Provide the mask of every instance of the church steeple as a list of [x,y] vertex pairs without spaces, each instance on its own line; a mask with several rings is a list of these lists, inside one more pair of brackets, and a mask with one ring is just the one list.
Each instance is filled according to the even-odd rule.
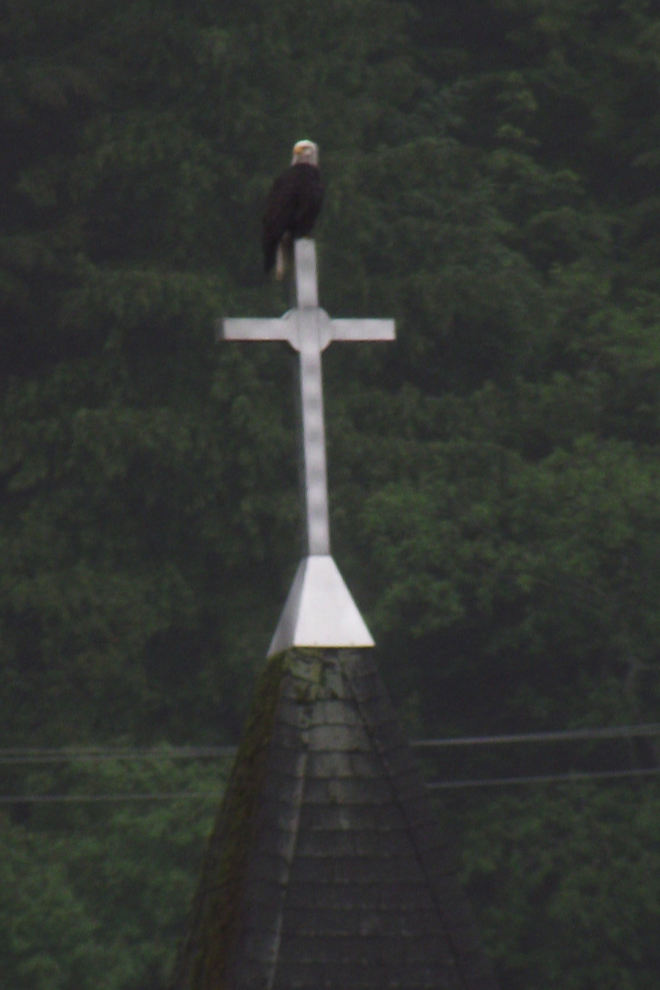
[[211,838],[186,936],[174,974],[171,990],[395,990],[495,990],[494,981],[452,863],[438,833],[428,796],[369,650],[296,650],[271,658],[264,669],[226,796]]

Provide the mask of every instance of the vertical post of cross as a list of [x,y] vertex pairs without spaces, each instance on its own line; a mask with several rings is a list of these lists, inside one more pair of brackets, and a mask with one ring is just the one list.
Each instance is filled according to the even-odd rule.
[[315,242],[309,239],[299,239],[294,242],[295,273],[295,292],[300,354],[299,370],[301,414],[300,432],[302,445],[301,456],[303,465],[306,549],[307,555],[330,555],[330,536],[324,420],[321,347],[318,330],[318,293]]

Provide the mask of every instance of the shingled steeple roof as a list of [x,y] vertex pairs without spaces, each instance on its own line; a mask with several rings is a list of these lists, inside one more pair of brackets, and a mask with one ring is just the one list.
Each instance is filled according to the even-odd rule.
[[264,669],[243,740],[209,846],[188,927],[174,973],[172,990],[396,990],[496,990],[467,902],[457,884],[454,869],[435,824],[427,793],[369,650],[296,650],[272,658]]

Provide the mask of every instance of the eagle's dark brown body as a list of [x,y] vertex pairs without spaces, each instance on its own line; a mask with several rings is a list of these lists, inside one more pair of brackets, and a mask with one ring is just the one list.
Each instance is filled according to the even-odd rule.
[[307,163],[298,163],[292,165],[274,181],[268,197],[263,219],[263,240],[264,268],[267,274],[275,264],[278,245],[284,239],[289,250],[294,239],[311,235],[323,201],[324,191],[318,167]]

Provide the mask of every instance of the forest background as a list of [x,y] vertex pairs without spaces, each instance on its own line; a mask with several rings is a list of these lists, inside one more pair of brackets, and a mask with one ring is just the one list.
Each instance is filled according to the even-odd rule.
[[[328,199],[317,230],[322,304],[334,316],[395,316],[397,345],[333,346],[324,360],[334,554],[378,642],[378,661],[412,737],[493,734],[660,721],[660,17],[647,0],[305,0],[3,0],[0,30],[0,483],[0,748],[155,747],[154,760],[0,765],[3,795],[221,791],[226,764],[167,760],[168,746],[235,744],[299,554],[291,357],[283,345],[216,345],[211,324],[219,315],[276,315],[286,309],[285,290],[262,276],[258,231],[265,194],[299,137],[318,140]],[[437,804],[444,828],[452,835],[502,990],[652,990],[660,972],[660,789],[648,779],[446,793]],[[217,799],[166,802],[8,803],[0,806],[0,987],[4,990],[163,990]],[[595,749],[579,756],[591,767],[657,768],[658,750],[637,741],[601,757]],[[528,769],[577,769],[577,755],[528,754]],[[500,753],[474,766],[478,773],[510,773]]]

